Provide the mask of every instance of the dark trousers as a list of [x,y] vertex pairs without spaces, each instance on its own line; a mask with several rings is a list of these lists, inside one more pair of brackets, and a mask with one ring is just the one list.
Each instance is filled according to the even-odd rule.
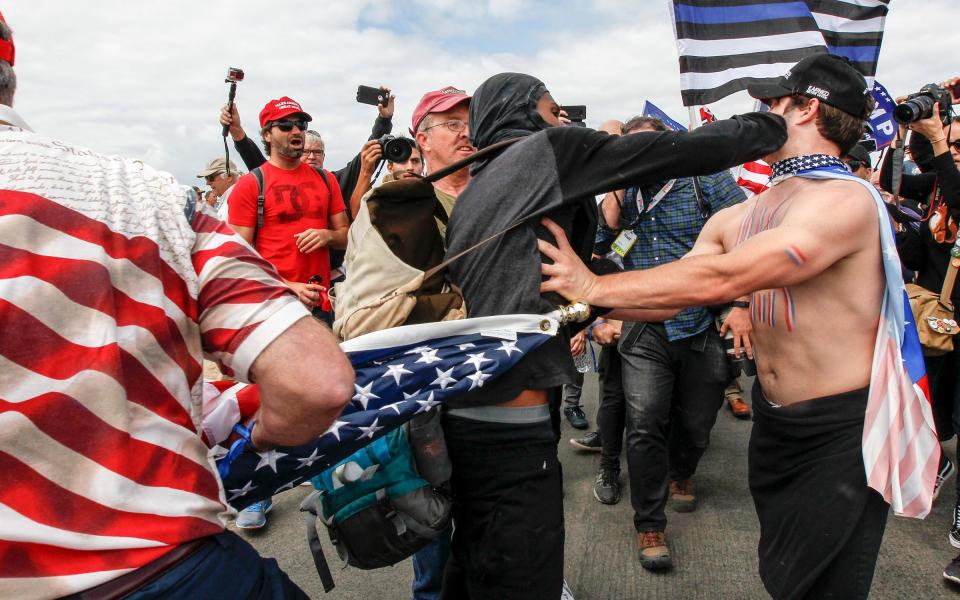
[[664,509],[668,496],[669,480],[687,479],[693,476],[697,466],[709,443],[710,432],[715,422],[729,374],[721,339],[711,328],[691,337],[673,341],[668,340],[665,327],[658,323],[627,323],[619,344],[622,366],[622,379],[626,400],[626,430],[627,460],[635,527],[639,531],[664,531],[666,524]]
[[952,438],[956,431],[960,431],[960,416],[957,404],[960,397],[960,375],[957,370],[960,365],[960,344],[957,344],[952,352],[939,356],[925,357],[925,361],[930,389],[933,415],[938,432],[938,436],[941,441],[946,441]]
[[445,438],[453,467],[452,487],[454,532],[441,597],[447,600],[536,599],[557,600],[562,590],[564,529],[561,473],[555,437],[549,420],[533,424],[506,424],[477,421],[444,415]]
[[626,403],[622,381],[622,367],[620,355],[615,345],[602,348],[599,360],[600,400],[597,416],[598,427],[600,432],[602,449],[600,463],[600,469],[619,471],[626,415]]
[[126,600],[148,600],[174,598],[225,598],[255,600],[275,600],[286,599],[307,600],[308,596],[281,571],[275,559],[262,558],[251,545],[232,532],[226,531],[212,537],[212,541],[160,576],[126,596]]

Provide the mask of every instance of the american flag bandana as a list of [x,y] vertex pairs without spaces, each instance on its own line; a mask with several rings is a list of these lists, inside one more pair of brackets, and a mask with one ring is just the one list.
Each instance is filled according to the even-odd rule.
[[852,175],[840,166],[799,172],[796,176],[814,179],[844,179],[860,183],[869,191],[875,202],[880,222],[880,240],[886,282],[874,352],[862,443],[863,458],[868,485],[882,495],[897,515],[918,518],[924,518],[932,508],[935,479],[941,451],[931,409],[929,390],[921,346],[904,285],[890,218],[882,198],[871,184]]
[[[507,315],[398,327],[361,336],[340,344],[356,371],[355,395],[330,428],[313,442],[305,445],[258,452],[251,451],[221,456],[218,460],[227,502],[237,510],[293,487],[324,471],[369,443],[401,426],[415,416],[435,409],[449,399],[479,389],[512,367],[529,353],[556,334],[559,326],[559,313],[545,315]],[[205,429],[218,429],[205,422]]]

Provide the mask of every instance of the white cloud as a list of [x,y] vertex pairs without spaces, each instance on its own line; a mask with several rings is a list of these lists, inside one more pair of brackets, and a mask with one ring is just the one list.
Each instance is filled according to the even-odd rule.
[[[323,133],[328,143],[327,167],[338,168],[360,149],[375,115],[373,108],[353,102],[357,84],[392,86],[399,99],[394,133],[405,132],[414,106],[424,92],[451,84],[473,91],[487,76],[509,69],[539,76],[562,104],[588,104],[588,124],[637,113],[646,97],[681,121],[688,119],[679,99],[677,56],[666,2],[637,3],[624,0],[549,3],[526,0],[435,0],[399,1],[349,0],[265,2],[252,0],[133,2],[128,1],[7,0],[2,8],[15,33],[18,49],[18,111],[39,131],[103,151],[139,157],[190,184],[204,162],[223,153],[216,115],[228,92],[223,80],[228,65],[242,67],[248,76],[239,86],[238,101],[247,130],[255,134],[257,112],[268,99],[290,94],[315,117],[314,127]],[[877,78],[894,94],[912,92],[925,83],[957,74],[952,26],[958,13],[955,0],[931,0],[921,3],[892,2]],[[742,92],[712,107],[719,116],[749,110],[753,103]]]

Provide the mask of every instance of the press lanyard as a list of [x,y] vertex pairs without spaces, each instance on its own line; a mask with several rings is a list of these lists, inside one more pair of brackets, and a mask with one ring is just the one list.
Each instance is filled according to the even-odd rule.
[[[646,213],[652,211],[655,206],[670,192],[676,181],[676,179],[671,179],[665,183],[663,187],[653,196],[646,209]],[[638,215],[643,215],[644,211],[642,192],[638,187],[636,202],[638,211]]]

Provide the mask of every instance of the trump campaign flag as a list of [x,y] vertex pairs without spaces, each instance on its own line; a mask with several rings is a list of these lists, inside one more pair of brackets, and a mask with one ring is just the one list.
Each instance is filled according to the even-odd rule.
[[848,58],[870,83],[875,73],[889,0],[771,0],[760,2],[753,0],[675,0],[669,3],[679,54],[682,99],[685,106],[709,104],[743,89],[750,83],[779,77],[800,60],[813,54],[827,52]]
[[897,124],[893,116],[896,103],[885,88],[879,82],[874,81],[871,90],[871,94],[877,104],[868,121],[869,131],[867,136],[875,141],[878,149],[888,146],[893,142],[897,129]]
[[[256,452],[238,443],[217,460],[228,503],[238,510],[306,481],[419,414],[434,410],[447,400],[477,390],[506,371],[556,333],[560,322],[558,312],[545,315],[513,315],[477,318],[397,327],[357,337],[340,344],[356,371],[355,395],[330,429],[307,445]],[[243,415],[242,403],[249,393],[230,385],[222,397],[205,400],[203,429],[206,437],[221,438]],[[222,402],[240,405],[238,409],[221,407]],[[227,420],[216,424],[216,414]]]
[[642,116],[656,118],[663,122],[667,127],[675,131],[687,131],[687,128],[680,123],[673,119],[662,110],[651,102],[648,100],[644,102],[644,107],[642,112]]

